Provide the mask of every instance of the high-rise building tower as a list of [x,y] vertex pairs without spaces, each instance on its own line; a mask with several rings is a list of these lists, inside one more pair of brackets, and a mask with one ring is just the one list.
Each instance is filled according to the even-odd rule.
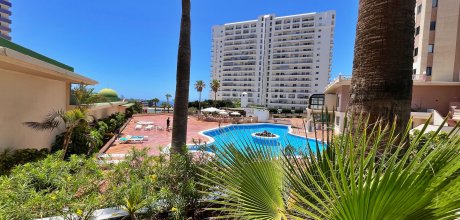
[[438,0],[417,0],[415,11],[415,46],[414,53],[413,78],[417,81],[432,81],[455,82],[459,82],[460,74],[460,0],[443,0],[438,2]]
[[331,67],[335,20],[335,10],[321,13],[312,13],[278,17],[274,15],[264,15],[255,20],[227,24],[212,27],[212,59],[211,78],[221,81],[221,87],[217,94],[217,100],[238,100],[243,92],[247,92],[249,104],[265,106],[269,108],[296,109],[305,109],[308,104],[309,96],[316,93],[322,93],[328,83]]
[[10,1],[8,0],[0,0],[0,37],[9,40],[11,40],[10,34],[11,30],[10,26],[11,24],[10,15],[11,17],[11,11],[10,9],[12,5]]

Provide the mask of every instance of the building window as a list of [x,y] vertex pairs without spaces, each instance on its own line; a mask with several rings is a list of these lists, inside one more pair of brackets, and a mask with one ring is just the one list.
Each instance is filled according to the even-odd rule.
[[431,76],[432,74],[432,67],[427,67],[426,70],[426,76]]
[[422,4],[421,4],[417,6],[417,14],[420,14],[422,10]]
[[438,6],[438,0],[432,0],[432,6],[433,8]]
[[418,26],[415,31],[415,36],[418,36],[420,33],[420,26]]
[[433,53],[434,51],[434,44],[429,44],[428,47],[428,53]]
[[434,31],[436,28],[436,21],[431,21],[430,26],[430,31]]
[[418,55],[418,48],[415,48],[414,51],[414,57]]

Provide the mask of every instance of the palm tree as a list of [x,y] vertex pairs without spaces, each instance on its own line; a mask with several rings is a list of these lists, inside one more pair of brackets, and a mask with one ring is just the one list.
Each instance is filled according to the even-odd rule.
[[202,92],[206,85],[204,82],[205,81],[199,80],[194,84],[196,85],[194,85],[196,90],[197,90],[198,93],[199,91],[199,106],[198,110],[201,111],[201,96]]
[[168,111],[169,114],[169,109],[171,105],[170,104],[169,99],[173,96],[171,94],[167,94],[165,95],[167,100],[168,106],[167,105]]
[[153,98],[155,99],[152,99],[153,105],[154,103],[155,110],[154,108],[154,113],[156,113],[156,111],[157,105],[160,100],[157,98]]
[[73,88],[71,92],[75,99],[75,104],[76,108],[81,109],[86,109],[90,107],[93,104],[97,102],[107,101],[108,100],[104,97],[94,92],[94,88],[88,88],[88,86],[82,83],[81,83],[77,86],[79,87]]
[[187,131],[188,109],[188,104],[190,80],[190,72],[191,50],[191,42],[190,38],[191,34],[191,27],[190,8],[191,4],[190,0],[182,0],[182,12],[180,34],[177,65],[175,99],[173,117],[174,124],[172,134],[172,153],[183,153],[186,142]]
[[71,141],[72,136],[74,129],[88,122],[88,116],[86,110],[77,108],[76,109],[70,110],[66,112],[61,110],[62,111],[53,111],[48,114],[42,122],[25,122],[24,124],[34,129],[39,131],[48,130],[53,130],[57,128],[62,124],[65,126],[65,130],[63,146],[63,159],[64,159],[68,150],[68,147]]
[[[459,217],[460,175],[458,171],[460,143],[460,135],[454,136],[458,129],[450,133],[449,137],[439,142],[435,142],[439,130],[427,139],[421,138],[428,124],[420,134],[412,138],[408,150],[404,143],[397,144],[393,152],[392,145],[388,144],[383,154],[379,154],[382,141],[396,143],[397,138],[391,134],[395,131],[396,125],[384,128],[384,124],[378,123],[373,126],[373,132],[367,133],[367,126],[372,126],[366,121],[361,125],[363,136],[353,137],[352,124],[343,135],[328,143],[325,149],[309,145],[307,150],[302,153],[287,148],[283,154],[272,148],[241,141],[245,148],[235,146],[235,139],[216,149],[216,160],[212,160],[206,167],[202,185],[212,187],[208,192],[211,202],[218,204],[217,208],[208,208],[214,211],[222,211],[226,219],[346,219],[367,220],[390,219],[455,219]],[[408,131],[401,135],[409,135]],[[316,146],[322,146],[317,141]]]
[[359,0],[359,12],[356,37],[349,109],[350,114],[364,114],[372,117],[371,123],[380,119],[390,124],[397,115],[397,132],[401,132],[409,119],[411,110],[413,53],[414,45],[414,16],[415,0]]
[[163,108],[163,113],[167,112],[166,111],[166,107],[167,108],[169,104],[166,102],[162,102],[160,105],[161,108]]
[[220,82],[218,80],[214,79],[215,80],[212,80],[211,84],[211,88],[214,93],[214,104],[216,108],[217,102],[216,103],[217,98],[217,94],[218,90],[220,87]]

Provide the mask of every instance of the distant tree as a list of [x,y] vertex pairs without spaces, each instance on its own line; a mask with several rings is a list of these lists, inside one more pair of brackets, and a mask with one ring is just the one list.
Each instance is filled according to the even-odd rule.
[[166,111],[166,108],[170,105],[166,102],[162,102],[160,105],[161,108],[163,108],[163,113],[167,112]]
[[153,98],[155,99],[152,99],[153,104],[155,109],[154,108],[154,113],[156,113],[157,103],[161,101],[157,98]]
[[99,102],[107,101],[106,98],[94,92],[94,88],[90,88],[86,85],[82,83],[80,83],[77,88],[73,88],[71,92],[74,97],[75,101],[75,104],[76,108],[81,109],[85,109],[89,108],[92,104]]
[[211,88],[214,93],[214,99],[215,105],[216,107],[217,94],[218,90],[220,87],[221,86],[219,81],[215,79],[211,82]]
[[201,108],[201,98],[202,92],[206,85],[203,80],[198,80],[195,84],[195,86],[194,84],[196,90],[197,90],[198,93],[199,91],[199,101],[198,105],[199,103],[198,109],[200,112]]
[[165,97],[166,95],[167,102],[168,106],[167,104],[168,112],[168,114],[171,106],[169,100],[172,96],[171,94],[166,94]]

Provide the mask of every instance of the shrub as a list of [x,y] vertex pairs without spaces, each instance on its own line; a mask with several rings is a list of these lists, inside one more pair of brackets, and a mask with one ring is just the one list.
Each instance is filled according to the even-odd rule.
[[61,157],[62,151],[53,155],[49,155],[46,159],[16,167],[12,171],[9,177],[4,176],[0,177],[0,208],[0,219],[32,219],[55,216],[67,216],[72,213],[76,213],[75,219],[88,219],[94,210],[105,206],[104,202],[99,191],[99,186],[102,180],[102,173],[95,160],[73,155],[65,162]]
[[279,118],[279,115],[273,115],[273,118]]
[[295,117],[297,118],[303,118],[303,116],[299,116],[301,115],[297,116]]
[[291,113],[293,112],[289,109],[282,109],[282,113],[284,114]]
[[191,115],[197,114],[198,110],[197,108],[193,107],[189,107],[188,110],[188,114]]
[[40,160],[44,158],[49,154],[49,150],[46,148],[44,148],[39,150],[37,149],[30,149],[8,150],[4,150],[0,155],[0,175],[8,175],[10,172],[15,166],[25,164],[30,162],[34,162]]

